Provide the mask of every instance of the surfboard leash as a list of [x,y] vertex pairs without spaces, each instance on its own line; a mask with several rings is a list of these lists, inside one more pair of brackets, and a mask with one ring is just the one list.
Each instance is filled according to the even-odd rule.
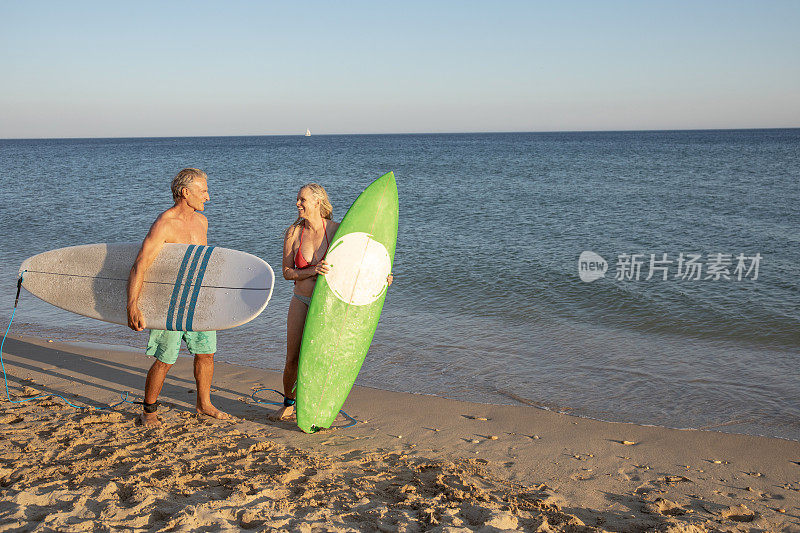
[[[284,402],[274,402],[266,401],[256,398],[256,394],[263,391],[269,391],[274,392],[280,395],[284,398],[286,398],[285,394],[277,390],[264,387],[253,389],[251,396],[253,403],[271,405],[285,405]],[[332,429],[347,429],[354,426],[358,423],[356,419],[352,417],[343,410],[338,411],[351,422],[346,426],[331,428]]]
[[70,406],[79,409],[107,410],[112,409],[124,403],[134,403],[128,399],[129,392],[120,393],[121,401],[115,404],[101,407],[91,406],[79,406],[72,403],[63,396],[55,394],[41,394],[20,400],[12,400],[11,397],[3,357],[3,347],[14,319],[17,308],[25,272],[26,270],[20,274],[17,283],[17,290],[14,305],[9,323],[1,342],[0,343],[0,367],[2,370],[5,386],[5,390],[7,398],[10,403],[18,404],[41,398],[48,397],[60,398]]
[[[4,366],[3,351],[4,345],[14,319],[18,305],[23,281],[26,270],[21,273],[17,282],[17,290],[10,320],[4,335],[0,344],[0,367],[2,370],[4,380],[6,396],[9,402],[14,404],[18,404],[46,397],[60,398],[68,405],[77,409],[108,410],[115,408],[124,403],[141,404],[147,407],[155,407],[155,405],[146,406],[143,401],[140,402],[129,400],[129,392],[120,393],[121,399],[118,403],[100,407],[92,406],[79,406],[69,401],[63,396],[56,394],[40,394],[32,397],[19,400],[12,400],[8,383],[7,373]],[[278,390],[267,388],[257,388],[252,392],[251,397],[254,403],[260,404],[279,405],[283,405],[283,402],[271,402],[262,400],[256,397],[256,394],[263,391],[270,391],[278,394],[285,398],[284,394]],[[335,429],[347,429],[354,426],[358,423],[356,419],[351,416],[343,410],[339,410],[341,414],[351,421],[347,426],[332,428]]]

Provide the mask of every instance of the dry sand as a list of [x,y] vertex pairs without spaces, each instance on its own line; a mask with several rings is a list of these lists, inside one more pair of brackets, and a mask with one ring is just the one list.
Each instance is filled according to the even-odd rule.
[[7,341],[4,356],[13,398],[43,394],[47,395],[23,404],[0,403],[0,531],[101,531],[124,530],[181,531],[255,530],[318,531],[800,531],[800,443],[791,441],[704,431],[675,430],[581,419],[525,406],[487,405],[355,387],[344,409],[360,421],[356,426],[307,436],[290,423],[271,423],[266,417],[275,407],[256,404],[249,398],[253,388],[279,388],[280,374],[218,362],[212,395],[216,405],[236,417],[230,422],[195,416],[191,358],[181,358],[172,369],[162,393],[161,429],[144,428],[135,422],[141,407],[126,402],[112,411],[77,410],[50,396],[63,393],[70,401],[98,405],[117,402],[126,390],[138,399],[151,359],[141,353],[97,345],[71,344],[18,336]]

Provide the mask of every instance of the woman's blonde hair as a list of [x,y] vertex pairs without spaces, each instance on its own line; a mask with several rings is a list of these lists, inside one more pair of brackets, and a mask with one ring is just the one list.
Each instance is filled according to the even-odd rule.
[[[315,199],[319,200],[320,204],[320,213],[323,219],[331,220],[333,208],[326,191],[323,186],[316,183],[309,183],[304,185],[299,189],[298,193],[304,189],[309,189]],[[296,221],[291,225],[289,229],[302,225],[304,219],[302,217],[298,217]]]

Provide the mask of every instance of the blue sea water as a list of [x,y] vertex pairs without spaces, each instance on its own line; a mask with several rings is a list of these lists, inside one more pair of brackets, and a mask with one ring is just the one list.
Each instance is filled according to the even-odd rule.
[[[524,403],[606,420],[750,433],[800,439],[800,231],[800,129],[761,130],[415,135],[288,136],[193,138],[0,140],[0,319],[9,320],[18,267],[24,258],[51,249],[82,243],[140,241],[157,215],[172,204],[168,183],[181,167],[196,166],[208,172],[211,201],[207,206],[210,244],[244,250],[264,258],[280,273],[282,232],[296,218],[295,197],[300,185],[315,180],[328,188],[337,221],[362,189],[385,171],[394,170],[398,182],[401,214],[393,284],[359,384],[489,403]],[[270,305],[253,323],[220,333],[217,359],[279,371],[285,356],[285,320],[292,284],[279,279]],[[147,335],[66,313],[24,293],[12,331],[62,339],[144,347]],[[606,277],[587,283],[579,278],[578,259],[583,251],[593,251],[607,261]],[[614,279],[623,255],[642,254],[640,279]],[[676,278],[679,256],[699,255],[701,280]],[[706,279],[718,254],[729,254],[728,279]],[[648,276],[651,258],[662,260],[667,253],[668,280]],[[750,268],[759,254],[758,272],[736,276],[737,256]]]

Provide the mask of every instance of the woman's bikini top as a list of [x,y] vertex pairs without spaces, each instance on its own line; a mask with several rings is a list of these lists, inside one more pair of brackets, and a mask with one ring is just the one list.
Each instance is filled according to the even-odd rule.
[[[312,264],[310,263],[303,257],[301,249],[302,249],[302,240],[303,234],[305,227],[305,222],[302,229],[301,228],[300,243],[297,252],[294,259],[295,268],[300,269],[307,268],[311,266],[314,266],[318,263]],[[326,228],[326,225],[323,219],[323,227],[325,236],[326,246],[326,250],[321,260],[326,256],[329,245]],[[313,254],[312,259],[313,261]]]

